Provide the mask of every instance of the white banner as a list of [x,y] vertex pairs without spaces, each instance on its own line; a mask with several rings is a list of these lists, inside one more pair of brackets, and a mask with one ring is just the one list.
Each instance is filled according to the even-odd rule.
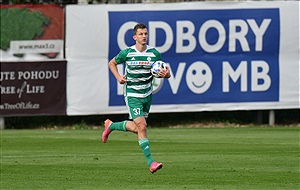
[[28,53],[60,53],[63,48],[63,40],[24,40],[20,41],[11,41],[10,44],[10,49],[11,53],[21,54]]
[[169,64],[172,72],[172,78],[161,81],[154,81],[157,90],[153,97],[151,112],[182,112],[205,111],[242,110],[284,109],[299,108],[299,2],[268,2],[210,3],[200,2],[198,3],[149,4],[112,5],[67,5],[66,10],[66,57],[68,61],[67,75],[67,115],[78,115],[127,113],[120,87],[107,67],[108,61],[112,58],[122,49],[133,44],[132,35],[132,29],[135,23],[140,22],[144,23],[148,26],[149,36],[149,45],[154,46],[162,53],[163,60]]

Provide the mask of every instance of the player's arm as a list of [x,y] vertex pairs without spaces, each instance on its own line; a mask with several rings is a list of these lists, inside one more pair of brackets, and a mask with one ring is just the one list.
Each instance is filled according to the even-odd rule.
[[126,83],[126,78],[125,80],[126,75],[121,76],[118,71],[117,67],[117,63],[114,58],[110,60],[108,64],[109,67],[112,73],[120,84],[122,84]]

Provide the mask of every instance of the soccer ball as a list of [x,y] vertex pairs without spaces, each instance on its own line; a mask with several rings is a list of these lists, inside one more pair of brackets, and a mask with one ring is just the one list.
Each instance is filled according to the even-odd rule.
[[166,65],[167,66],[165,62],[161,61],[157,61],[153,63],[151,67],[151,73],[154,77],[161,78],[158,74],[161,68],[162,69],[166,69]]

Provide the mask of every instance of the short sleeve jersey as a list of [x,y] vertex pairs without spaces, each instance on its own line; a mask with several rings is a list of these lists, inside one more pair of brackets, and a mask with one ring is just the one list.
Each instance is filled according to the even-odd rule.
[[155,61],[161,60],[161,55],[155,48],[148,46],[144,52],[140,52],[134,47],[136,46],[132,46],[120,51],[115,57],[117,64],[125,63],[126,67],[125,70],[127,83],[125,84],[124,93],[125,96],[132,97],[144,98],[152,94],[152,81],[153,77],[150,70],[152,65]]

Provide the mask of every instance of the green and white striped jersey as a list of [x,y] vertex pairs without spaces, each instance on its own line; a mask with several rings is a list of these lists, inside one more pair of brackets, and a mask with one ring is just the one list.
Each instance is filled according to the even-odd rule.
[[127,83],[125,85],[124,93],[125,96],[136,97],[141,98],[146,97],[152,93],[152,81],[153,77],[150,71],[152,64],[156,61],[161,60],[161,55],[155,48],[148,46],[144,52],[139,52],[134,45],[125,49],[120,51],[115,57],[117,64],[125,63],[126,67],[125,70]]

